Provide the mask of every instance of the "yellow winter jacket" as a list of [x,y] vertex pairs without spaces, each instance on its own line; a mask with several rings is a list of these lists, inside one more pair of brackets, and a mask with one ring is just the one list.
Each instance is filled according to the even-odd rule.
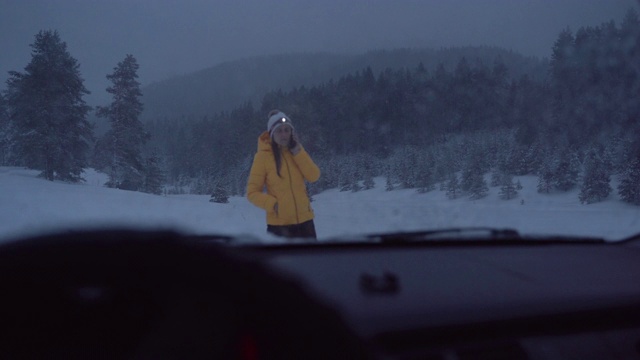
[[[278,177],[275,160],[271,146],[271,139],[266,131],[258,137],[258,150],[254,157],[247,185],[247,197],[250,202],[266,211],[267,225],[288,225],[299,224],[314,218],[314,216],[307,193],[304,181],[314,182],[319,179],[320,171],[304,148],[295,156],[286,148],[281,149],[282,157],[280,172],[280,177]],[[278,202],[278,212],[274,212],[274,206]]]

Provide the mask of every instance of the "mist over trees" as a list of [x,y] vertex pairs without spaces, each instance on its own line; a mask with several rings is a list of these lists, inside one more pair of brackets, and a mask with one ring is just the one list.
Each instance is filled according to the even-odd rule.
[[[244,195],[246,181],[259,134],[266,129],[266,114],[276,107],[291,116],[302,142],[322,170],[321,180],[308,186],[311,195],[332,188],[353,192],[370,190],[375,176],[386,176],[386,190],[409,188],[418,192],[443,191],[452,199],[463,197],[478,199],[487,195],[490,187],[498,187],[500,197],[506,201],[518,198],[521,187],[513,176],[535,175],[539,178],[537,192],[549,193],[579,190],[579,201],[588,204],[604,200],[615,190],[625,202],[640,204],[640,24],[636,10],[630,10],[619,25],[612,21],[598,26],[562,31],[551,46],[551,60],[526,59],[505,50],[489,48],[432,50],[428,61],[415,61],[420,51],[401,50],[372,53],[345,66],[331,76],[307,77],[297,87],[273,81],[274,77],[287,78],[286,68],[268,76],[250,72],[237,79],[237,72],[263,64],[257,59],[222,67],[231,73],[227,79],[247,80],[246,101],[220,110],[205,110],[206,96],[211,103],[240,98],[241,92],[229,97],[209,92],[203,73],[165,83],[175,87],[150,101],[155,110],[143,118],[142,92],[137,81],[138,62],[129,54],[108,77],[114,84],[106,90],[114,97],[110,105],[98,108],[97,114],[110,122],[110,129],[96,142],[90,164],[86,160],[91,130],[85,119],[88,109],[82,100],[84,89],[75,60],[70,57],[56,33],[39,33],[34,48],[48,36],[52,46],[35,53],[25,75],[12,71],[8,89],[0,98],[0,159],[4,165],[18,165],[41,169],[48,179],[77,180],[82,168],[91,165],[110,175],[108,186],[153,193],[168,192],[212,195],[212,201],[223,202],[230,195]],[[58,80],[46,82],[41,65],[48,58],[61,60],[46,64],[60,74]],[[43,97],[35,90],[40,82],[56,96]],[[188,96],[196,81],[202,94]],[[175,110],[158,111],[158,103]],[[159,92],[162,84],[156,84],[150,92]],[[305,67],[286,57],[292,66]],[[192,112],[184,104],[194,104]],[[221,68],[207,70],[217,74]]]
[[368,67],[375,73],[388,69],[412,68],[421,63],[429,70],[441,65],[448,70],[453,70],[460,58],[481,59],[487,61],[499,56],[515,77],[526,74],[535,79],[539,80],[545,77],[548,63],[500,48],[483,46],[436,49],[408,49],[378,50],[360,54],[300,53],[259,56],[227,62],[190,74],[176,77],[153,83],[143,88],[145,110],[142,116],[143,122],[157,118],[204,117],[219,112],[231,111],[247,102],[260,104],[266,92],[303,86],[307,87],[318,86],[332,79],[337,79]]

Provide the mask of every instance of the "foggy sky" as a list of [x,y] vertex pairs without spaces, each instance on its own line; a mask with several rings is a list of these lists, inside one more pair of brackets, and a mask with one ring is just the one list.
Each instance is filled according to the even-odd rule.
[[358,53],[370,50],[409,47],[443,47],[477,45],[500,46],[526,55],[549,57],[553,43],[562,29],[569,28],[574,31],[583,26],[595,26],[610,20],[620,23],[629,8],[639,9],[637,0],[313,0],[12,0],[0,0],[0,89],[5,89],[10,70],[22,72],[31,59],[31,45],[40,30],[57,30],[71,55],[78,60],[85,85],[93,93],[85,99],[89,105],[101,105],[110,101],[105,88],[110,85],[105,76],[130,53],[138,60],[140,81],[142,85],[213,66],[221,62],[258,55],[282,53],[326,51],[340,53]]

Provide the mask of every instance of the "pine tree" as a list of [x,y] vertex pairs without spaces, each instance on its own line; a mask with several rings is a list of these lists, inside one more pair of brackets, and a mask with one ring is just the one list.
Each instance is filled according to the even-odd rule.
[[435,163],[434,156],[432,152],[423,150],[417,154],[417,162],[415,166],[415,184],[417,187],[417,193],[426,193],[435,189],[436,188],[435,173],[435,169],[433,164]]
[[362,186],[360,186],[358,181],[357,180],[353,180],[351,184],[350,183],[350,188],[351,192],[359,192],[361,189],[362,191]]
[[553,188],[554,180],[554,173],[552,169],[552,165],[550,164],[550,160],[546,160],[548,161],[543,162],[542,167],[538,176],[537,192],[542,193],[550,193]]
[[363,173],[363,190],[369,190],[375,188],[375,183],[373,178],[374,174],[374,164],[370,156],[362,155],[360,161],[363,166],[362,175]]
[[0,92],[0,166],[4,166],[9,165],[10,147],[11,141],[10,126],[9,119],[6,102],[4,96]]
[[552,49],[552,56],[550,64],[550,73],[553,84],[552,91],[554,92],[553,103],[553,109],[554,115],[558,121],[571,122],[575,118],[576,98],[577,93],[574,88],[580,83],[577,79],[577,71],[574,60],[575,48],[575,38],[573,34],[569,29],[565,29],[559,35]]
[[401,187],[407,189],[416,187],[418,175],[417,176],[418,160],[419,156],[418,151],[415,147],[403,146],[393,155],[395,160],[393,163],[394,169],[394,173],[397,174]]
[[513,176],[509,174],[503,174],[500,180],[500,190],[499,194],[500,198],[504,200],[508,200],[512,199],[516,197],[518,193],[518,186],[513,180]]
[[523,187],[520,181],[521,180],[517,180],[515,184],[516,186],[516,190],[519,191],[523,189]]
[[456,199],[459,195],[461,190],[460,188],[460,184],[457,176],[455,173],[451,173],[449,176],[448,180],[446,182],[446,194],[449,199]]
[[160,167],[160,158],[156,155],[152,155],[146,159],[144,170],[143,183],[140,191],[144,192],[158,195],[163,193],[163,185],[165,177]]
[[426,166],[422,169],[422,173],[420,173],[416,185],[418,186],[417,193],[426,193],[435,189],[435,185],[432,178],[432,170]]
[[90,109],[81,97],[90,93],[84,86],[79,70],[79,64],[69,53],[65,42],[61,41],[57,31],[40,31],[35,37],[31,61],[25,68],[25,73],[10,71],[10,78],[7,82],[7,103],[13,131],[12,140],[15,145],[15,155],[18,163],[33,169],[42,171],[41,176],[52,181],[56,179],[74,182],[83,180],[81,175],[87,164],[87,156],[93,137],[93,130],[86,117]]
[[5,99],[4,94],[0,93],[0,120],[5,121],[5,120],[8,121],[8,116],[6,100]]
[[472,160],[468,163],[467,168],[464,169],[462,174],[461,189],[469,194],[471,199],[479,199],[485,197],[488,193],[489,189],[484,177],[481,167],[481,163]]
[[617,189],[619,195],[623,201],[636,205],[640,205],[640,158],[636,158],[631,161],[625,169]]
[[357,186],[357,174],[355,156],[343,156],[338,166],[339,175],[338,180],[338,186],[341,191],[353,191]]
[[341,171],[341,174],[339,178],[339,188],[341,192],[351,191],[353,184],[353,180],[350,175],[351,171],[348,170],[343,168]]
[[478,176],[480,177],[475,178],[470,189],[468,191],[471,199],[479,199],[484,197],[488,195],[489,189],[486,182],[482,176]]
[[366,175],[366,176],[363,182],[364,190],[369,190],[374,188],[375,187],[375,183],[373,177],[370,175]]
[[508,172],[518,175],[526,175],[532,172],[533,155],[532,150],[529,146],[518,146],[510,152],[510,156],[508,160]]
[[221,203],[229,203],[229,196],[227,191],[224,187],[219,184],[215,188],[213,193],[211,196],[210,202]]
[[114,72],[106,77],[112,82],[112,86],[107,88],[107,92],[113,95],[113,101],[108,107],[98,107],[97,116],[109,119],[112,128],[105,134],[102,142],[103,148],[98,150],[108,154],[109,166],[105,169],[109,176],[108,186],[130,190],[139,190],[142,186],[145,171],[141,153],[141,148],[149,138],[139,118],[144,106],[139,99],[142,95],[137,73],[139,66],[135,58],[131,55],[127,55],[125,59],[114,68]]
[[588,157],[585,166],[585,172],[579,196],[580,202],[589,204],[603,200],[608,196],[611,190],[610,184],[610,177],[607,171],[606,166],[600,157],[596,154],[592,152]]
[[393,182],[392,182],[390,174],[389,173],[386,177],[386,181],[385,188],[386,191],[391,191],[395,189]]
[[500,182],[503,176],[503,172],[497,169],[494,169],[491,174],[491,180],[490,185],[491,187],[495,187],[500,186]]
[[575,154],[568,155],[564,155],[560,160],[557,165],[553,176],[554,182],[554,187],[561,191],[566,191],[570,190],[576,186],[578,182],[578,178],[579,174],[580,164]]

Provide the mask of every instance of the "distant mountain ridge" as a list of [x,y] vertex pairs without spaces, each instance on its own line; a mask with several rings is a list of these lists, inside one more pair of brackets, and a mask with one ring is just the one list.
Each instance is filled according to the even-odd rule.
[[142,89],[144,106],[143,120],[189,117],[199,118],[208,115],[231,110],[250,100],[257,107],[266,93],[276,90],[287,91],[295,87],[305,86],[310,87],[338,79],[343,76],[371,67],[375,75],[387,68],[394,69],[406,68],[413,71],[421,62],[430,72],[441,63],[451,71],[463,56],[471,63],[477,59],[490,67],[496,59],[500,59],[508,68],[510,76],[517,78],[524,74],[534,78],[544,77],[547,71],[545,59],[524,56],[508,50],[494,47],[460,47],[462,48],[377,50],[355,55],[324,53],[296,53],[254,57],[224,63],[189,74],[150,84]]

